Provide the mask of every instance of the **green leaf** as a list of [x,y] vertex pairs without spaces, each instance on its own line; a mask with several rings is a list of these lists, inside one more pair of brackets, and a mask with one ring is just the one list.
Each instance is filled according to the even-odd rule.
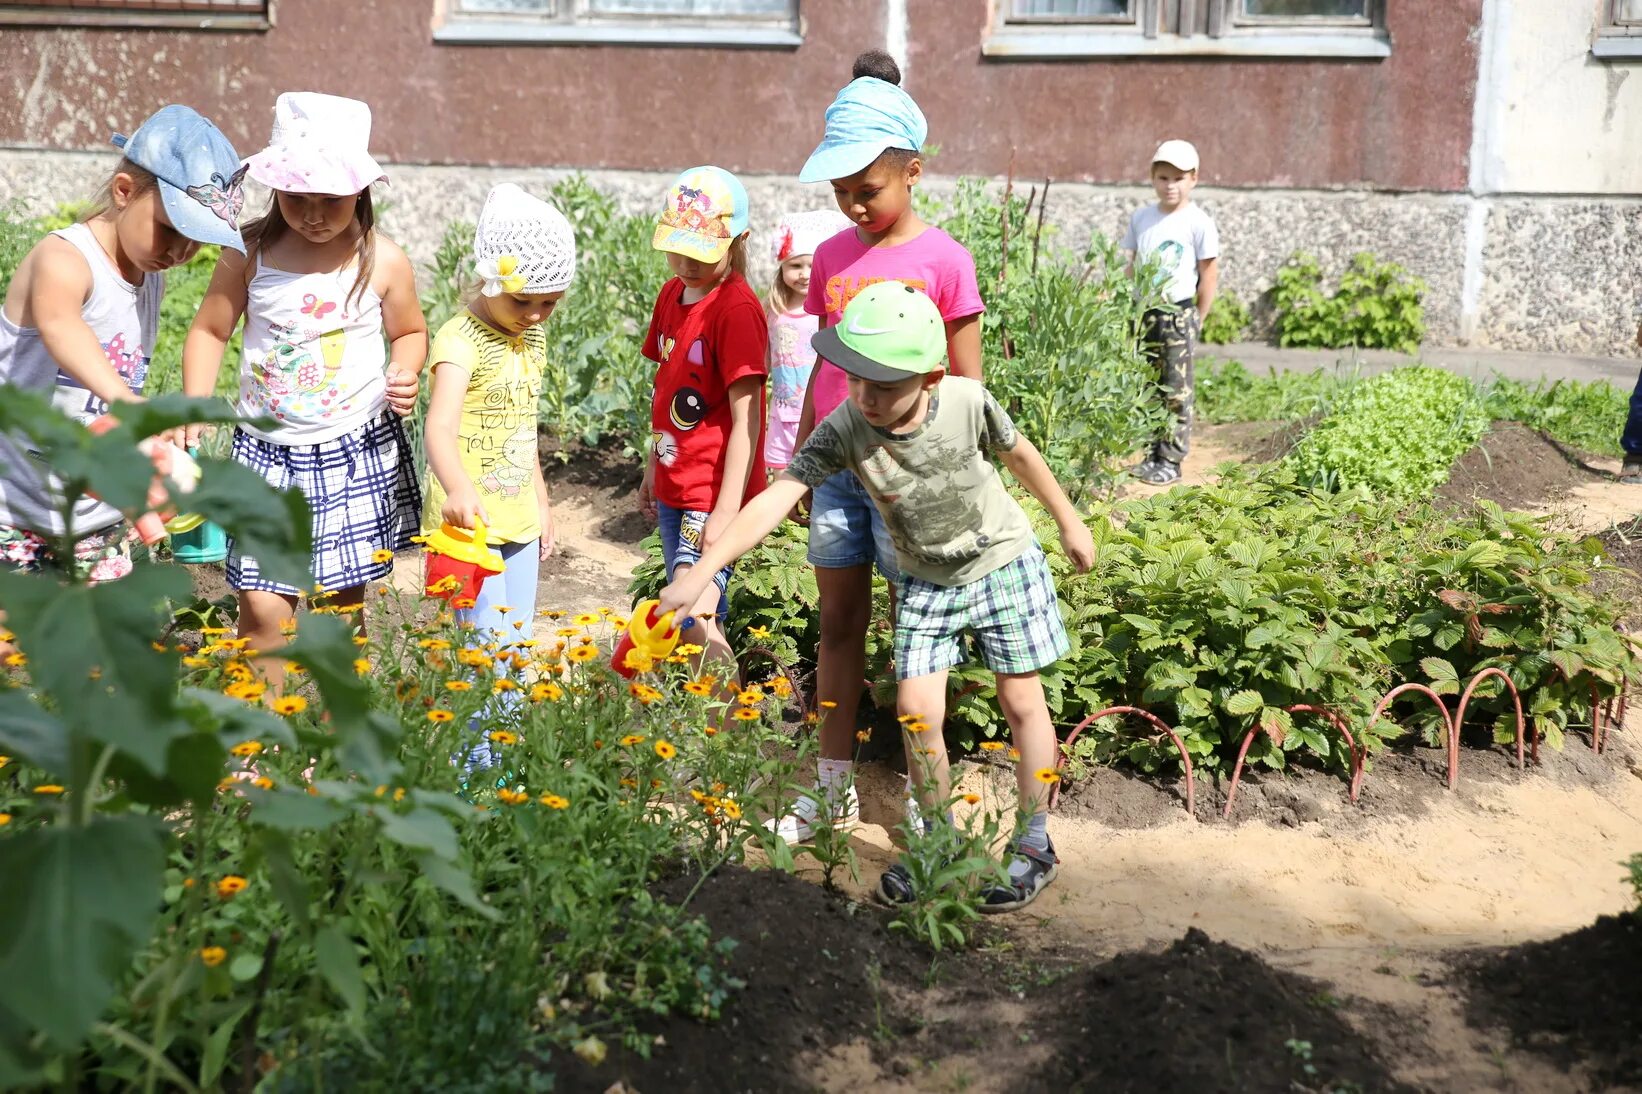
[[295,640],[281,652],[285,658],[302,666],[321,692],[343,765],[372,782],[388,782],[395,768],[389,758],[396,748],[400,730],[396,720],[371,710],[369,684],[352,669],[356,653],[350,628],[335,615],[311,615],[304,617]]
[[0,874],[5,880],[0,906],[0,1006],[65,1050],[79,1044],[108,1004],[140,946],[147,942],[162,899],[164,857],[160,829],[144,817],[98,818],[86,827],[57,826],[34,829],[0,840]]
[[1421,671],[1432,681],[1438,681],[1457,680],[1458,674],[1452,663],[1445,659],[1432,656],[1421,659],[1420,664]]
[[263,959],[261,954],[252,952],[244,952],[235,956],[229,966],[229,975],[233,980],[242,982],[251,980],[256,977],[263,967]]
[[483,902],[474,890],[471,876],[458,865],[430,853],[424,853],[417,856],[417,862],[424,876],[440,889],[471,910],[492,921],[500,919],[499,913],[489,905]]
[[260,474],[232,460],[202,459],[200,483],[186,499],[187,508],[223,526],[236,540],[237,550],[256,559],[263,576],[305,589],[310,587],[311,538],[312,528],[309,505],[299,490],[275,491]]
[[366,987],[361,970],[355,945],[336,924],[328,924],[319,928],[314,937],[314,943],[318,968],[324,978],[355,1016],[363,1013],[366,1003]]
[[[214,1087],[224,1068],[234,1032],[253,1004],[249,1000],[224,1019],[207,1039],[200,1065],[200,1084],[202,1088],[209,1089]],[[261,957],[253,955],[243,955],[230,966],[230,972],[242,959],[250,958],[260,970]],[[233,978],[248,980],[257,975],[254,969],[249,976]]]
[[1264,698],[1258,691],[1246,689],[1237,692],[1225,699],[1222,704],[1223,708],[1232,715],[1241,716],[1251,715],[1261,710],[1264,705]]
[[59,719],[42,709],[25,690],[0,691],[0,751],[17,756],[53,775],[66,776],[69,768],[69,732]]
[[375,812],[382,824],[382,836],[410,850],[428,851],[445,860],[456,860],[458,853],[458,844],[455,832],[447,819],[431,809],[416,808],[407,813],[401,814],[385,807]]
[[311,795],[302,790],[282,789],[267,791],[249,786],[245,791],[252,804],[251,819],[252,823],[283,831],[302,831],[326,828],[350,814],[347,806],[328,797]]

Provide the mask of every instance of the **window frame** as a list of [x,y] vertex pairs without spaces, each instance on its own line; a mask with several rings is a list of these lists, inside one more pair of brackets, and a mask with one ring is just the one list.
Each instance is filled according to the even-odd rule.
[[462,11],[462,0],[439,0],[433,39],[438,44],[590,44],[665,47],[748,49],[794,49],[803,43],[803,22],[801,0],[787,0],[790,13],[773,17],[754,14],[672,15],[656,13],[597,13],[591,10],[591,0],[547,0],[556,9],[550,14]]
[[1591,52],[1593,57],[1601,60],[1642,61],[1642,17],[1628,18],[1622,14],[1624,0],[1602,0]]
[[1128,0],[1129,14],[1113,16],[1049,15],[1024,15],[1014,14],[1014,7],[1018,0],[1002,0],[1001,22],[1008,26],[1079,25],[1093,25],[1123,27],[1134,27],[1141,21],[1143,8],[1149,6],[1142,0]]
[[1368,19],[1321,16],[1279,17],[1243,15],[1242,0],[1133,0],[1136,21],[1122,24],[1063,16],[1052,23],[1025,22],[1009,17],[1013,0],[994,0],[994,17],[982,45],[983,56],[996,60],[1144,56],[1214,56],[1228,59],[1285,57],[1348,60],[1379,60],[1390,56],[1391,44],[1385,23],[1387,0],[1367,0]]
[[124,7],[116,0],[105,0],[95,5],[71,6],[65,3],[31,2],[18,3],[0,2],[0,26],[55,28],[153,28],[223,32],[265,32],[274,26],[277,0],[260,0],[257,10],[213,12],[208,10],[156,11],[137,6]]

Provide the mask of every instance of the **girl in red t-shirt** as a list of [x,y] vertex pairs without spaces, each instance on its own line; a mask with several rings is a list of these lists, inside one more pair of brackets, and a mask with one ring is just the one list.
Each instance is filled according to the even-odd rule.
[[[655,232],[653,247],[665,252],[673,275],[658,295],[642,353],[658,365],[652,408],[652,442],[639,499],[646,516],[658,522],[668,582],[686,572],[765,482],[762,430],[768,337],[762,306],[745,279],[748,222],[746,190],[731,173],[706,165],[683,172],[669,190]],[[727,612],[726,590],[730,571],[726,566],[695,609],[704,629],[694,641],[704,647],[703,657],[729,665],[728,679],[733,681],[735,661],[719,621]]]

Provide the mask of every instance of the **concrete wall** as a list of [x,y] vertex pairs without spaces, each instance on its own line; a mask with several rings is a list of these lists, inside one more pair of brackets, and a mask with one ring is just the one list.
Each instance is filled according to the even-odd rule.
[[373,148],[382,158],[403,163],[511,164],[665,171],[707,161],[755,174],[793,174],[820,135],[822,110],[860,50],[905,38],[909,86],[928,114],[941,173],[1003,175],[1014,157],[1020,175],[1117,184],[1139,179],[1159,138],[1187,135],[1205,151],[1204,177],[1221,185],[1453,191],[1465,187],[1480,0],[1390,5],[1391,58],[1382,61],[1204,60],[1020,61],[982,58],[990,0],[806,0],[804,44],[795,51],[434,44],[435,0],[278,0],[276,27],[266,32],[0,29],[0,108],[0,145],[58,149],[101,149],[111,129],[128,129],[165,101],[187,102],[211,117],[247,154],[265,140],[278,90],[323,90],[365,99],[377,115]]
[[1502,51],[1493,77],[1484,76],[1485,168],[1478,181],[1483,192],[1627,195],[1642,195],[1642,65],[1634,61],[1597,61],[1589,53],[1600,8],[1608,0],[1499,0],[1489,8],[1496,37],[1490,48]]

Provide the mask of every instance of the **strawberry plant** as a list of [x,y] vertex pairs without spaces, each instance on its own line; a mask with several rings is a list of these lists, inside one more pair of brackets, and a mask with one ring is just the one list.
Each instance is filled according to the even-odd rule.
[[1366,251],[1353,255],[1333,294],[1323,289],[1324,271],[1315,256],[1298,251],[1276,272],[1273,293],[1276,332],[1281,346],[1332,348],[1354,347],[1395,349],[1409,354],[1417,351],[1425,331],[1422,301],[1426,285],[1395,263],[1378,261]]

